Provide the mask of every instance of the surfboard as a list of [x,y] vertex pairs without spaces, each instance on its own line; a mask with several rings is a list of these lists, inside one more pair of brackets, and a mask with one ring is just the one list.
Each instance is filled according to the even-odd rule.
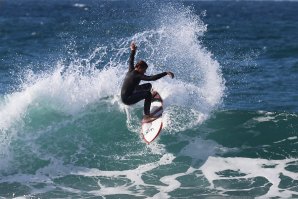
[[163,102],[161,97],[159,93],[157,91],[154,97],[153,95],[150,108],[150,113],[158,118],[153,121],[149,122],[144,122],[142,119],[142,134],[143,138],[147,144],[151,143],[159,134],[161,132],[163,124],[162,120],[163,106]]

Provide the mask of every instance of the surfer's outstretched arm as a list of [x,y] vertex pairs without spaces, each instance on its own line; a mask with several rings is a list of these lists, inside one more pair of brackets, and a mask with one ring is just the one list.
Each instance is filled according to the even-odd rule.
[[165,72],[155,75],[152,76],[140,75],[140,79],[142,80],[149,81],[154,81],[159,79],[167,75],[168,75],[172,78],[174,78],[174,74],[171,72]]
[[134,69],[134,59],[137,47],[133,41],[130,46],[131,51],[129,61],[129,71],[133,71]]
[[167,75],[167,73],[165,72],[151,76],[144,75],[140,75],[140,79],[142,80],[149,81],[154,81],[159,79]]

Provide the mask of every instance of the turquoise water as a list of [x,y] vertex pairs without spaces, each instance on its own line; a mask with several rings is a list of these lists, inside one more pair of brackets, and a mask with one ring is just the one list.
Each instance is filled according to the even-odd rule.
[[[4,1],[0,3],[0,198],[227,198],[298,198],[298,163],[297,159],[298,127],[297,103],[298,95],[296,83],[298,78],[297,36],[298,30],[297,2],[215,2],[170,2],[86,1],[77,3],[72,1]],[[142,103],[129,107],[122,105],[119,95],[122,81],[126,72],[129,53],[129,43],[134,40],[138,46],[137,59],[145,59],[149,65],[148,74],[173,70],[176,79],[164,78],[153,83],[153,87],[158,90],[164,100],[163,130],[157,140],[148,146],[142,139],[140,132],[140,122],[142,115]]]

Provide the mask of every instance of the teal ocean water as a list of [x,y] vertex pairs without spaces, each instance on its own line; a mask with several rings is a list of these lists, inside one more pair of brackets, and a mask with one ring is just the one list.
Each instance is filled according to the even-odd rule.
[[[14,0],[0,2],[0,198],[190,198],[298,198],[298,91],[297,87],[298,73],[298,2],[272,1],[178,1],[71,1]],[[175,79],[164,78],[152,83],[154,87],[163,96],[165,109],[163,117],[164,127],[158,139],[147,146],[140,134],[140,124],[143,103],[128,107],[122,104],[119,96],[122,81],[126,73],[130,41],[135,41],[138,46],[137,59],[145,59],[149,65],[148,75],[170,70],[175,73]]]

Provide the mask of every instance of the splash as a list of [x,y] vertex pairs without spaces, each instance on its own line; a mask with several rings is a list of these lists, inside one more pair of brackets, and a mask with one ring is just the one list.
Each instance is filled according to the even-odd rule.
[[11,156],[9,153],[9,148],[13,140],[22,133],[24,127],[23,122],[24,118],[31,117],[30,112],[42,109],[46,111],[67,116],[74,116],[83,111],[91,104],[95,103],[106,97],[111,97],[110,101],[113,102],[113,96],[119,93],[120,76],[119,71],[114,67],[107,68],[108,62],[99,69],[97,68],[100,63],[106,56],[106,47],[98,47],[93,51],[89,57],[85,58],[78,57],[69,62],[61,60],[56,63],[52,70],[44,71],[40,73],[33,72],[33,70],[29,70],[24,73],[23,83],[20,87],[20,91],[5,95],[0,103],[0,155],[2,158],[1,165],[7,165],[7,161]]
[[[148,70],[151,75],[162,71],[173,71],[176,75],[174,80],[168,78],[164,78],[153,83],[153,87],[160,92],[161,96],[165,99],[165,106],[169,108],[165,111],[166,130],[176,132],[191,128],[196,125],[202,123],[221,102],[225,90],[224,81],[221,72],[219,63],[212,58],[212,54],[205,48],[201,45],[201,39],[207,30],[207,26],[202,21],[198,15],[194,14],[190,7],[179,7],[169,4],[169,6],[164,6],[158,10],[155,19],[157,27],[155,30],[144,31],[133,36],[132,40],[136,41],[139,46],[139,51],[137,58],[145,59],[150,65]],[[188,112],[193,113],[188,116]]]

